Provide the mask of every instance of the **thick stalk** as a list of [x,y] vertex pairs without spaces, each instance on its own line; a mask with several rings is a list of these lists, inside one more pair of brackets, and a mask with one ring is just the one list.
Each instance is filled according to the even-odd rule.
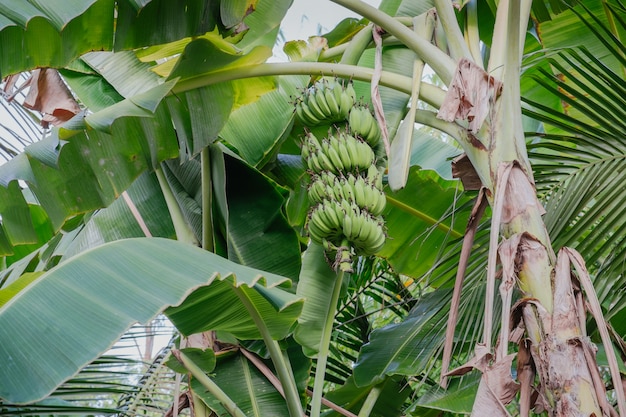
[[341,269],[337,274],[336,280],[330,296],[331,298],[322,333],[316,366],[315,378],[312,398],[311,403],[311,412],[310,417],[318,417],[320,416],[325,375],[329,350],[330,341],[332,333],[335,315],[344,276],[344,273]]
[[[331,74],[340,77],[349,78],[370,83],[373,75],[373,69],[351,65],[314,62],[291,62],[289,63],[268,63],[217,71],[180,81],[172,90],[172,94],[176,94],[221,82],[256,77],[284,75],[304,75],[309,76],[313,75],[324,76]],[[410,95],[413,83],[411,78],[387,71],[382,71],[379,84]],[[422,83],[420,91],[420,99],[435,107],[439,108],[445,96],[445,91],[429,83]]]
[[[434,4],[437,11],[437,15],[441,22],[446,36],[446,39],[452,58],[457,61],[464,57],[468,59],[472,60],[472,56],[457,22],[455,13],[452,4],[449,0],[434,0]],[[477,64],[482,67],[482,61],[476,61]]]
[[369,417],[382,391],[382,387],[379,385],[372,387],[357,417]]
[[[503,82],[502,93],[495,106],[495,116],[491,122],[492,130],[486,142],[490,161],[488,166],[476,166],[477,170],[488,170],[493,180],[492,194],[495,198],[494,205],[502,216],[501,221],[494,218],[492,236],[497,236],[498,227],[505,242],[510,243],[516,239],[520,242],[514,254],[514,268],[525,299],[537,301],[524,307],[524,322],[531,345],[531,352],[541,383],[541,395],[551,416],[603,415],[599,405],[598,389],[604,388],[595,386],[589,370],[593,365],[585,359],[584,343],[580,341],[585,333],[580,320],[570,317],[574,304],[569,271],[555,272],[555,257],[542,217],[544,211],[536,195],[521,122],[521,106],[519,80],[523,41],[521,28],[525,27],[529,12],[529,1],[502,0],[498,7],[493,49],[489,67]],[[494,251],[497,239],[490,241]],[[496,268],[492,261],[489,270]],[[490,258],[495,262],[495,252]]]
[[261,334],[269,353],[283,388],[289,411],[291,417],[303,417],[304,413],[293,374],[292,369],[284,355],[277,341],[273,339],[267,327],[254,306],[250,301],[244,291],[238,287],[233,287],[234,291],[243,303]]
[[201,169],[202,203],[202,248],[213,253],[214,250],[212,214],[212,188],[211,177],[210,154],[209,148],[207,145],[201,152]]
[[397,38],[413,51],[427,64],[435,71],[445,84],[450,84],[455,66],[454,60],[429,42],[418,36],[410,29],[405,26],[394,18],[379,10],[359,0],[330,0],[368,19],[377,25],[382,27],[389,33]]
[[350,46],[345,51],[341,57],[340,64],[351,65],[357,65],[363,53],[372,41],[372,32],[373,26],[370,24],[357,33],[347,45]]
[[466,5],[466,16],[464,37],[468,46],[474,62],[482,66],[483,61],[480,46],[480,41],[478,23],[477,6],[478,0],[470,0]]
[[230,414],[234,417],[246,417],[246,415],[228,395],[212,380],[191,360],[182,352],[178,352],[178,356],[180,360],[185,367],[192,375],[195,378],[214,396],[218,399]]

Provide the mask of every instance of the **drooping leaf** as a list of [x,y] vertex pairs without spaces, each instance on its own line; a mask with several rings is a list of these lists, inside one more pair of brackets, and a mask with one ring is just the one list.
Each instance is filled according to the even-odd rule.
[[322,36],[326,39],[328,43],[328,47],[333,47],[347,42],[358,32],[365,27],[364,23],[358,19],[354,18],[346,18],[340,22],[329,32],[323,35]]
[[[112,241],[134,237],[144,237],[145,235],[124,198],[118,198],[108,207],[101,209],[90,217],[76,234],[71,235],[71,240],[63,244],[54,251],[56,255],[68,259],[81,252]],[[144,173],[128,188],[127,193],[152,236],[170,238],[174,236],[174,230],[170,215],[157,180],[154,174]]]
[[307,77],[297,76],[288,76],[279,78],[277,89],[261,96],[257,101],[239,108],[232,113],[220,135],[225,141],[236,148],[241,157],[251,165],[260,169],[275,156],[280,146],[291,130],[293,117],[293,98],[300,94],[300,90],[306,85]]
[[[216,357],[215,352],[211,349],[204,349],[192,347],[181,349],[180,350],[184,355],[206,373],[212,372],[216,364]],[[188,370],[181,361],[179,361],[176,355],[171,355],[165,363],[165,365],[176,372],[183,374],[187,374]]]
[[[255,326],[231,288],[237,285],[262,312],[260,316],[272,320],[269,324],[274,334],[284,333],[295,321],[301,307],[296,297],[276,287],[289,283],[284,278],[235,264],[214,254],[174,241],[155,238],[143,238],[117,241],[83,253],[42,275],[25,290],[19,293],[0,308],[0,338],[4,341],[0,348],[0,397],[15,403],[31,402],[42,398],[106,349],[135,322],[145,322],[167,307],[186,301],[178,308],[170,311],[172,319],[187,318],[186,310],[191,309],[196,320],[205,323],[191,306],[201,293],[204,300],[216,308],[210,319],[215,320],[225,328],[251,337],[255,334]],[[255,287],[265,287],[264,296],[256,291]],[[33,358],[37,358],[38,366],[32,367]],[[54,316],[54,326],[49,324]],[[228,322],[236,326],[230,329]],[[234,311],[235,317],[229,316]]]
[[86,116],[85,121],[86,125],[93,129],[110,132],[114,121],[119,118],[124,117],[141,117],[148,118],[153,117],[157,108],[165,96],[170,92],[171,88],[175,85],[175,81],[171,81],[156,86],[146,91],[116,103],[100,111]]
[[453,379],[451,384],[447,389],[443,389],[437,385],[430,388],[411,405],[411,410],[419,410],[419,415],[422,415],[424,409],[436,410],[440,413],[442,411],[453,413],[466,414],[471,413],[475,397],[478,387],[480,376],[476,371],[474,374],[465,376],[461,378]]
[[415,308],[404,321],[397,324],[392,324],[372,332],[369,343],[363,346],[358,359],[354,367],[354,381],[357,387],[363,387],[379,383],[390,375],[404,375],[409,376],[418,374],[424,371],[434,352],[438,350],[443,339],[443,335],[439,332],[440,328],[436,323],[442,318],[441,311],[442,304],[446,302],[449,296],[448,291],[437,291],[422,297]]
[[[404,408],[403,406],[404,402],[412,392],[405,379],[398,377],[388,378],[379,385],[381,392],[377,401],[369,415],[377,417],[393,417],[403,415]],[[354,413],[358,413],[362,406],[368,394],[373,387],[358,387],[354,384],[354,380],[351,376],[344,384],[335,390],[329,392],[325,397],[334,403]],[[341,414],[330,410],[322,414],[326,417],[337,417]]]
[[180,132],[179,137],[180,155],[183,160],[188,159],[199,153],[202,149],[216,141],[218,136],[230,117],[234,102],[234,91],[231,83],[220,83],[206,86],[168,97],[166,102],[172,117],[176,131]]
[[[113,40],[114,0],[86,0],[68,3],[68,2],[57,1],[52,4],[36,6],[32,3],[15,0],[4,2],[0,5],[0,38],[4,47],[0,52],[0,77],[37,67],[62,67],[79,55],[92,50],[111,49]],[[90,36],[83,36],[86,30]],[[28,50],[28,54],[23,53]]]
[[90,67],[94,71],[102,76],[119,94],[125,98],[129,98],[145,92],[161,84],[163,80],[151,71],[151,66],[138,60],[135,54],[129,51],[122,51],[118,52],[91,52],[82,56],[80,60]]
[[431,171],[420,170],[416,167],[411,167],[406,188],[394,193],[386,189],[387,197],[387,207],[384,214],[389,238],[379,255],[386,258],[398,272],[414,277],[419,277],[429,270],[450,240],[459,238],[464,232],[467,213],[454,215],[455,209],[463,204],[467,197],[460,194],[458,182],[443,180]]
[[282,212],[284,198],[276,184],[271,183],[265,176],[235,158],[225,156],[226,168],[225,172],[227,207],[228,212],[227,223],[227,236],[229,259],[240,264],[282,275],[296,280],[300,270],[301,260],[299,240],[294,230],[288,223]]
[[261,46],[254,49],[247,54],[225,52],[207,38],[199,38],[192,41],[186,46],[184,51],[178,60],[175,67],[169,76],[170,79],[175,78],[179,78],[184,80],[201,74],[205,74],[224,69],[249,66],[263,62],[271,56],[271,49]]
[[[243,306],[237,295],[232,292],[232,283],[220,282],[212,283],[211,288],[207,287],[197,289],[182,305],[169,308],[164,312],[182,334],[189,335],[205,331],[216,330],[228,331],[239,339],[260,339],[261,335],[258,329]],[[279,340],[286,337],[295,320],[300,313],[302,306],[298,303],[294,303],[295,296],[285,291],[264,291],[259,288],[255,289],[242,288],[243,295],[253,304],[264,321],[270,333],[274,339]],[[202,311],[203,315],[198,315],[197,311]]]
[[297,294],[305,299],[302,315],[298,318],[298,325],[294,332],[294,338],[302,346],[306,356],[315,356],[318,351],[323,329],[330,307],[330,293],[334,287],[337,274],[333,271],[325,260],[324,250],[319,244],[311,243],[304,254],[297,290]]

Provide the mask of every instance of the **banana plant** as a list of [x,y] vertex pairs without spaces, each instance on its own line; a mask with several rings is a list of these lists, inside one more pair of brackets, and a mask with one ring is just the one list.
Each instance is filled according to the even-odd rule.
[[[586,331],[583,293],[595,317],[610,370],[619,414],[624,414],[623,391],[599,301],[581,256],[567,246],[555,252],[550,237],[559,236],[563,245],[588,235],[588,230],[558,235],[558,225],[549,224],[550,235],[542,216],[545,214],[535,190],[555,178],[544,174],[585,143],[566,144],[561,129],[601,140],[595,130],[601,118],[578,127],[570,117],[560,120],[559,98],[546,105],[527,90],[525,113],[544,123],[545,133],[532,147],[534,161],[543,158],[553,164],[543,168],[545,183],[528,157],[521,101],[523,43],[535,55],[539,81],[552,72],[547,62],[575,80],[586,61],[561,54],[553,62],[536,52],[541,45],[526,34],[532,8],[535,23],[554,42],[550,12],[585,24],[590,39],[619,41],[622,11],[617,5],[603,5],[608,25],[596,20],[598,8],[569,10],[551,2],[467,2],[458,11],[447,1],[383,2],[378,10],[358,0],[333,0],[365,18],[345,23],[325,37],[287,44],[288,63],[267,63],[277,28],[290,2],[236,1],[219,3],[219,7],[193,0],[185,8],[159,1],[142,3],[89,0],[58,15],[28,4],[0,6],[7,40],[0,65],[5,74],[37,67],[57,67],[89,112],[78,115],[0,169],[2,233],[0,236],[6,269],[0,281],[5,302],[1,305],[3,381],[16,381],[1,388],[0,396],[15,406],[43,398],[105,350],[135,321],[144,321],[163,311],[183,335],[182,345],[194,340],[191,334],[213,331],[198,343],[203,349],[177,347],[168,364],[186,376],[195,411],[221,415],[304,415],[310,363],[304,354],[316,358],[310,415],[318,417],[324,406],[343,415],[426,415],[435,411],[509,414],[505,405],[518,394],[520,414],[546,409],[551,415],[611,415],[594,350]],[[405,284],[396,273],[418,279],[413,294],[419,297],[410,313],[398,311],[402,321],[370,333],[362,300],[379,297],[382,305],[398,299]],[[157,201],[166,223],[136,212],[128,195],[140,177],[163,197]],[[420,155],[420,150],[434,143],[440,157],[464,152],[454,161],[454,174],[464,182],[465,194],[459,184],[411,164],[441,165]],[[343,122],[365,139],[373,129],[381,129],[376,159],[387,170],[386,207],[382,212],[380,171],[365,174],[374,161],[373,150],[340,129]],[[155,238],[116,241],[131,234],[100,233],[119,217],[115,206],[143,227],[134,234],[176,237],[180,243]],[[605,91],[590,73],[586,77],[595,88],[578,90],[557,82],[568,93],[556,96],[576,104],[576,111],[593,115],[582,99],[588,92]],[[590,193],[587,205],[574,209],[553,190],[550,217],[566,211],[574,228],[581,213],[593,213]],[[501,271],[501,327],[495,346],[493,317],[497,268]],[[414,130],[415,121],[443,132],[456,142],[456,147]],[[74,343],[40,317],[62,317]],[[368,110],[345,104],[344,84],[355,92],[347,95],[372,107],[376,124]],[[447,377],[478,369],[482,378],[454,380],[447,392]],[[453,345],[457,312],[464,321],[461,348]],[[349,193],[372,191],[371,199],[352,207]],[[485,297],[482,330],[470,315]],[[422,80],[427,65],[448,89]],[[511,376],[511,346],[517,351],[518,385]],[[491,206],[491,228],[477,226],[487,205]],[[315,129],[332,107],[342,115]],[[372,252],[382,257],[395,273],[367,258]],[[52,48],[36,48],[36,39],[45,33]],[[160,15],[184,23],[162,29]],[[338,97],[327,94],[331,82],[341,86]],[[461,366],[449,373],[451,350]],[[601,212],[589,217],[595,228],[604,220]],[[25,43],[34,50],[29,54],[11,48]],[[404,340],[390,351],[383,348],[389,340]],[[298,283],[295,295],[286,289],[290,279]],[[83,27],[102,28],[83,38]],[[431,386],[419,401],[408,399]],[[318,204],[307,216],[308,198]],[[347,323],[334,321],[354,310]],[[442,332],[449,311],[447,343]],[[125,318],[106,320],[113,310]],[[386,405],[391,398],[408,409]],[[605,291],[603,308],[613,308]],[[449,399],[465,395],[461,406]],[[472,356],[468,340],[478,341]],[[351,167],[332,175],[332,167]],[[587,251],[598,249],[600,242],[587,245]],[[42,358],[33,370],[31,357]],[[45,336],[47,347],[35,342]]]

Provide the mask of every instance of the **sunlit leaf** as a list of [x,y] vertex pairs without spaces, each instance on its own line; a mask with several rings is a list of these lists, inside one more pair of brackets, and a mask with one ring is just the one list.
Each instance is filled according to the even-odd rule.
[[[186,301],[179,308],[170,311],[173,319],[188,320],[186,311],[200,296],[216,309],[208,318],[215,321],[228,330],[251,336],[255,334],[255,325],[232,290],[233,286],[239,287],[259,310],[261,317],[269,319],[273,334],[284,333],[295,321],[301,307],[295,296],[274,287],[289,284],[285,278],[238,265],[218,256],[192,246],[165,239],[145,238],[116,241],[78,255],[41,276],[0,308],[0,337],[3,341],[0,350],[0,397],[15,403],[31,402],[42,398],[113,344],[134,322],[147,322],[166,307]],[[194,320],[206,323],[193,310]],[[253,288],[265,287],[264,296]],[[38,367],[32,367],[33,358],[37,358]]]

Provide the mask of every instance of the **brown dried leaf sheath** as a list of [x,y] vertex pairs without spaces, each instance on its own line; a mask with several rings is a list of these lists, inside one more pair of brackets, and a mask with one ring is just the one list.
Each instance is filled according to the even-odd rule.
[[461,58],[457,66],[454,77],[438,113],[437,117],[448,122],[452,122],[457,119],[469,121],[469,131],[474,132],[478,131],[489,113],[491,105],[502,89],[502,83],[490,75],[477,65],[465,58]]

